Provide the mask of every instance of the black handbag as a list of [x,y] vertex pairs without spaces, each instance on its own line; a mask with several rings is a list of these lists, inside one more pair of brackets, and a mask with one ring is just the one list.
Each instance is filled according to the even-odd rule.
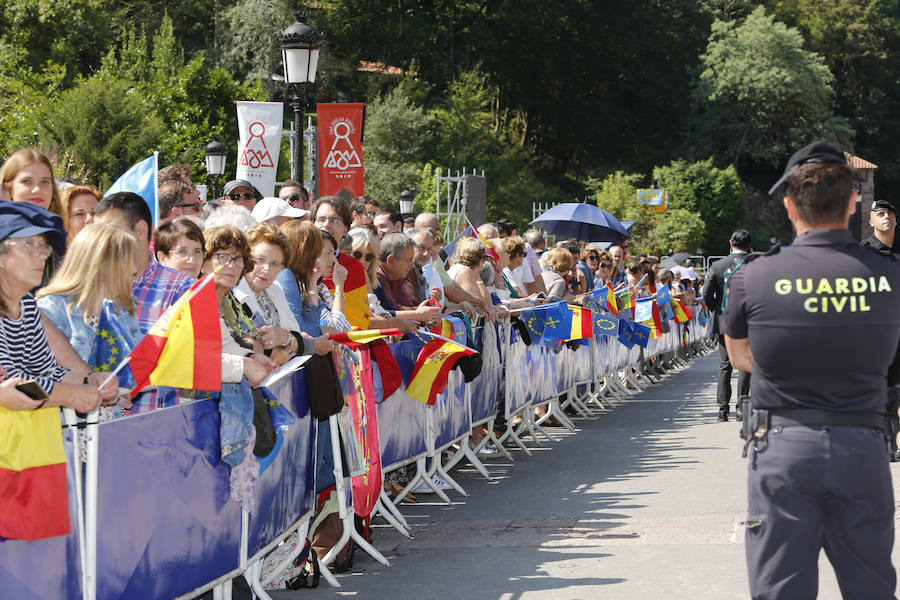
[[277,433],[269,415],[267,401],[265,397],[259,388],[252,388],[252,392],[254,407],[253,423],[256,433],[255,443],[253,451],[254,455],[260,458],[268,456],[274,448],[277,440]]
[[310,413],[320,421],[326,420],[330,416],[339,413],[344,405],[344,399],[339,380],[331,353],[324,355],[313,354],[305,365],[306,377],[307,396]]

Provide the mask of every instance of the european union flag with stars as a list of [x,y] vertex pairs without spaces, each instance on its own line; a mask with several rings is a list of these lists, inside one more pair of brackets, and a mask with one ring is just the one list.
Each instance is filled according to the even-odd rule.
[[[131,351],[134,343],[130,338],[115,316],[115,305],[109,300],[104,300],[101,310],[95,337],[88,362],[93,371],[112,372]],[[120,388],[134,388],[136,384],[130,368],[126,366],[117,374]]]
[[593,326],[595,335],[597,334],[609,336],[617,336],[619,331],[619,319],[613,316],[600,313],[595,311],[593,314]]

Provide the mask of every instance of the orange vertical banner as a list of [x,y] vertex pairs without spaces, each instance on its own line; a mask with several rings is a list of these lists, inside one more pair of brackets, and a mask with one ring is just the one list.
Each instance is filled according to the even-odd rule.
[[363,136],[365,105],[361,103],[327,103],[317,105],[317,124],[319,167],[319,184],[320,196],[335,195],[345,188],[353,197],[364,196]]

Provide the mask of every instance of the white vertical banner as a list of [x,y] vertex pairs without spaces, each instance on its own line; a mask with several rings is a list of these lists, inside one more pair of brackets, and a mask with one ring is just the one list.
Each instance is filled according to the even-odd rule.
[[236,101],[239,133],[238,160],[236,179],[243,179],[252,183],[262,196],[274,196],[274,189],[281,142],[283,115],[283,102]]

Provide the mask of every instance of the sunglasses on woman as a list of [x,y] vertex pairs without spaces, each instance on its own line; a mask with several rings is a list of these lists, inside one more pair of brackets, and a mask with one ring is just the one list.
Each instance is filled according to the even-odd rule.
[[366,262],[370,262],[374,261],[375,255],[372,253],[364,253],[358,250],[354,250],[352,254],[353,257],[358,260],[362,260],[364,258]]

